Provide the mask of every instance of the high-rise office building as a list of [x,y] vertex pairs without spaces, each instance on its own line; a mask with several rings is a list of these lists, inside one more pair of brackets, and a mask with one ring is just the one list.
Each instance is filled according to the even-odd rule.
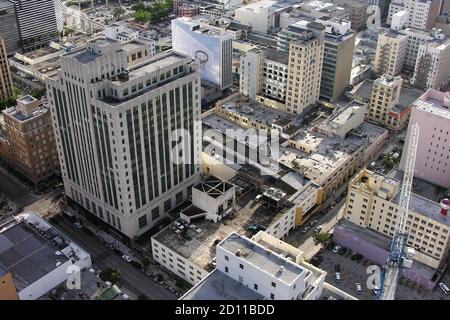
[[[430,89],[414,102],[409,123],[417,123],[419,126],[419,137],[418,144],[422,147],[421,152],[417,152],[415,164],[415,176],[427,181],[445,188],[450,188],[450,151],[449,147],[450,137],[450,93]],[[404,165],[406,161],[407,153],[403,153],[400,165],[400,169],[404,169]],[[411,124],[408,128],[405,144],[406,146],[410,138]]]
[[2,113],[4,118],[6,138],[10,148],[8,157],[13,160],[10,165],[27,179],[36,184],[58,173],[59,171],[59,164],[50,111],[41,101],[31,96],[23,96],[17,100],[17,105],[6,109]]
[[350,80],[353,53],[354,49],[355,37],[351,29],[351,23],[348,21],[333,19],[322,18],[315,21],[325,26],[324,49],[323,63],[320,88],[320,98],[333,102],[343,94]]
[[172,20],[172,48],[177,52],[190,56],[200,62],[201,77],[202,81],[206,81],[216,85],[223,89],[230,87],[233,83],[232,74],[232,44],[233,34],[221,28],[205,25],[195,21],[188,17],[184,17]]
[[15,12],[14,5],[11,1],[7,0],[0,0],[0,36],[4,39],[6,47],[6,51],[9,56],[21,50],[20,45],[20,39]]
[[398,31],[389,30],[379,35],[378,38],[377,46],[374,64],[374,70],[375,74],[380,75],[386,74],[391,76],[395,76],[399,74],[403,67],[405,60],[408,42],[408,35],[400,33]]
[[57,40],[63,30],[62,9],[61,0],[9,0],[13,3],[19,32],[20,47],[25,51],[29,51],[46,45],[52,41]]
[[[49,102],[51,106],[66,195],[103,221],[130,238],[140,235],[149,229],[170,210],[185,200],[192,190],[191,186],[199,181],[199,162],[201,138],[200,109],[200,79],[199,64],[187,56],[171,51],[151,57],[144,44],[141,53],[143,61],[130,67],[127,61],[137,50],[126,51],[126,45],[114,40],[100,38],[89,41],[86,47],[61,56],[61,69],[58,75],[48,80],[47,85]],[[172,135],[175,129],[186,130],[180,139]],[[184,162],[177,161],[172,155],[184,156]]]
[[289,55],[288,78],[286,100],[286,110],[291,113],[302,113],[305,108],[317,102],[319,98],[324,46],[324,35],[325,27],[319,23],[302,20],[285,28],[279,33],[278,45],[281,49],[288,45],[289,49]]
[[0,98],[3,98],[12,96],[14,92],[12,79],[9,66],[6,49],[5,47],[5,43],[1,37],[0,38]]

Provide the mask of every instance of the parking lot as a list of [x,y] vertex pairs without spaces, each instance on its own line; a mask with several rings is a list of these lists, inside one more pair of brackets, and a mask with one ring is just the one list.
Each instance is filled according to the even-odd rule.
[[[344,254],[338,253],[333,253],[333,245],[317,255],[324,259],[317,266],[326,271],[327,275],[325,281],[353,296],[361,300],[375,300],[376,297],[372,290],[368,289],[366,283],[369,274],[366,273],[367,267],[373,263],[364,257],[358,261],[350,259],[355,253],[348,249]],[[419,285],[405,279],[400,279],[397,288],[396,299],[401,300],[450,300],[450,295],[445,295],[439,287],[434,291],[426,289]],[[338,284],[335,279],[335,271],[336,265],[339,265],[341,279]],[[356,283],[361,283],[361,293],[356,293]],[[448,283],[450,276],[447,274],[444,281]]]

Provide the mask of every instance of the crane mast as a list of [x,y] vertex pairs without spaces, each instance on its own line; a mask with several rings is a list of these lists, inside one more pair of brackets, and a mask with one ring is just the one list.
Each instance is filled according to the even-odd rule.
[[399,205],[399,214],[397,218],[394,235],[392,241],[388,258],[381,275],[381,286],[379,292],[378,290],[377,298],[383,300],[394,300],[397,285],[397,281],[404,256],[404,252],[405,246],[408,240],[408,234],[406,231],[406,221],[408,214],[411,191],[413,180],[416,155],[419,135],[419,127],[417,123],[411,125],[409,145],[407,147],[407,154],[404,175],[401,190]]

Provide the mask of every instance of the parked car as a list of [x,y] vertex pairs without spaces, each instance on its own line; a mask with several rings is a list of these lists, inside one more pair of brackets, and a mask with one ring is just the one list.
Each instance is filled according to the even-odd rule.
[[380,288],[376,286],[375,287],[374,285],[373,290],[374,295],[377,295],[379,290],[380,290]]
[[315,219],[310,222],[310,227],[313,227],[318,221]]
[[355,283],[356,291],[359,295],[362,291],[362,287],[360,283]]
[[335,272],[340,272],[340,264],[335,264]]
[[311,229],[307,226],[303,228],[302,233],[305,234]]
[[341,275],[340,272],[336,272],[335,275],[335,279],[336,283],[339,283],[341,279]]
[[82,224],[78,221],[73,224],[79,229],[83,228],[82,227]]
[[336,245],[333,250],[332,252],[334,253],[338,253],[338,252],[342,247],[340,245]]
[[354,261],[359,261],[363,259],[363,256],[360,254],[355,254],[351,256],[351,260]]
[[122,255],[122,259],[130,263],[132,260],[129,256],[125,255]]
[[319,226],[314,229],[314,233],[319,233],[323,228],[323,226],[321,225]]
[[347,251],[348,249],[344,247],[343,247],[339,250],[338,254],[340,255],[344,255]]
[[443,292],[447,295],[450,293],[450,290],[447,284],[443,282],[442,282],[438,284],[440,285],[439,286]]

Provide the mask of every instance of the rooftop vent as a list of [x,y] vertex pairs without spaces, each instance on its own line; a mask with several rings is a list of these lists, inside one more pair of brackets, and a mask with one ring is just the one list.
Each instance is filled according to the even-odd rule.
[[237,257],[241,256],[242,252],[241,248],[240,250],[239,248],[236,253],[236,256],[239,256]]
[[279,271],[281,273],[283,273],[285,269],[283,266],[280,266]]

